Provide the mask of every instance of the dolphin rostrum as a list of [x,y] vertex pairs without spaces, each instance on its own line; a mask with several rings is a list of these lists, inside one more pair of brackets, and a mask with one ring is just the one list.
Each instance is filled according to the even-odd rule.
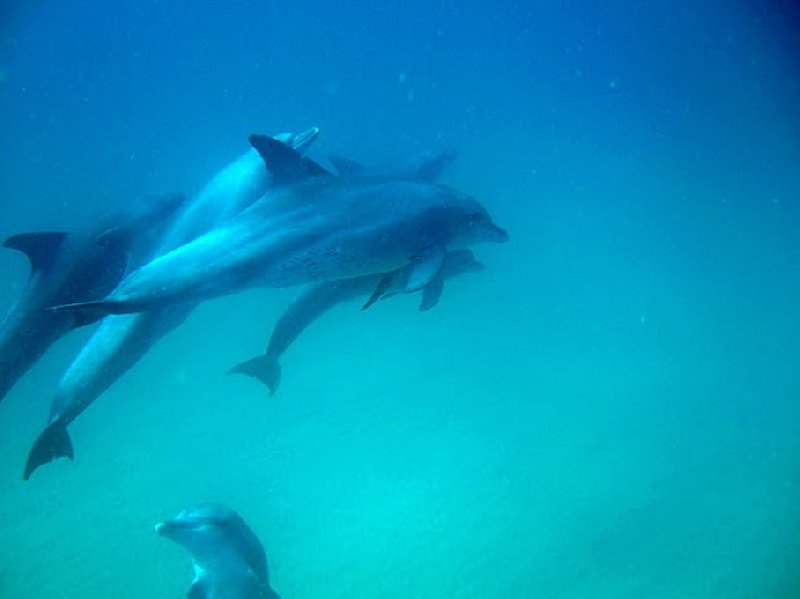
[[[138,362],[158,340],[181,324],[193,310],[196,304],[172,304],[152,311],[105,318],[62,377],[51,405],[47,426],[35,441],[29,453],[23,476],[26,481],[38,467],[60,457],[73,458],[74,453],[67,427],[77,417],[120,377]],[[271,176],[257,152],[252,148],[212,178],[189,202],[164,236],[160,244],[147,259],[151,259],[189,241],[246,208],[261,197],[271,184]],[[279,134],[274,137],[302,152],[318,137],[319,130],[315,127],[298,134]]]
[[[382,275],[367,275],[367,276],[320,283],[312,286],[296,298],[279,319],[274,328],[265,353],[235,366],[228,373],[241,373],[258,379],[268,387],[272,397],[281,381],[280,357],[308,326],[330,309],[343,302],[370,294],[380,282]],[[482,270],[483,265],[475,259],[470,249],[452,250],[446,254],[440,276],[443,280],[471,272]],[[408,265],[391,278],[391,284],[383,294],[383,298],[403,292],[412,270]],[[438,302],[442,287],[438,285],[429,286],[424,289],[419,307],[422,311],[431,309]]]
[[9,237],[2,245],[26,253],[30,263],[30,273],[26,287],[0,327],[0,400],[55,341],[72,329],[91,320],[77,315],[61,314],[43,310],[55,302],[83,301],[102,297],[111,291],[132,267],[138,267],[151,252],[166,227],[184,202],[184,196],[177,194],[155,194],[142,197],[83,231],[26,233]]
[[233,509],[217,504],[208,504],[184,510],[174,518],[155,525],[156,533],[178,543],[192,554],[194,576],[187,599],[281,599],[270,586],[268,564],[262,544],[243,519]]
[[466,247],[477,242],[506,242],[508,233],[493,223],[489,213],[477,201],[453,189],[423,181],[385,178],[337,179],[314,162],[283,144],[265,136],[250,137],[279,187],[225,224],[156,259],[132,273],[104,300],[53,307],[58,311],[92,311],[115,314],[142,311],[172,303],[201,301],[256,287],[281,287],[395,271],[409,264],[413,265],[405,290],[412,293],[436,281],[447,250]]

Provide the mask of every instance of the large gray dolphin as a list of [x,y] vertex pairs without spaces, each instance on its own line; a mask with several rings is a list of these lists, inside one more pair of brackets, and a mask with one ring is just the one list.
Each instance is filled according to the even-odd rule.
[[140,198],[113,214],[105,217],[83,231],[68,233],[59,232],[29,233],[9,237],[3,245],[23,252],[28,256],[31,270],[26,286],[0,327],[0,400],[51,345],[70,330],[87,322],[84,318],[43,310],[55,302],[88,300],[105,296],[121,281],[127,270],[138,266],[151,255],[154,246],[185,200],[180,194],[153,194]]
[[[50,408],[47,426],[35,441],[29,453],[23,476],[26,481],[38,467],[60,457],[74,458],[74,451],[67,427],[77,417],[120,377],[138,362],[158,340],[181,324],[196,307],[196,303],[171,304],[148,312],[106,317],[62,377]],[[155,257],[193,239],[246,208],[261,197],[271,184],[271,177],[258,153],[252,148],[219,172],[187,204],[150,258]],[[318,128],[311,128],[299,134],[279,134],[274,137],[300,151],[305,151],[318,136]]]
[[218,504],[208,504],[184,510],[174,518],[156,525],[155,532],[181,545],[192,554],[194,576],[187,599],[281,599],[270,586],[268,564],[262,544],[243,519],[234,510]]
[[156,259],[129,275],[105,300],[54,307],[60,311],[96,311],[103,314],[137,312],[172,303],[201,301],[255,287],[281,287],[389,272],[413,264],[405,292],[414,292],[435,281],[447,250],[482,242],[506,242],[508,233],[493,223],[489,213],[477,201],[451,188],[422,181],[385,178],[334,178],[322,167],[283,144],[265,136],[250,137],[280,187],[220,227]]
[[[235,366],[228,372],[244,374],[258,379],[268,387],[272,397],[281,381],[280,357],[308,326],[333,307],[346,301],[371,294],[380,283],[382,275],[367,275],[367,276],[321,283],[311,286],[295,299],[282,315],[274,327],[265,353]],[[467,273],[482,270],[483,265],[477,261],[469,249],[452,250],[446,254],[440,274],[440,284],[430,285],[424,289],[419,309],[423,311],[431,309],[438,303],[444,280]],[[382,297],[387,297],[404,292],[413,269],[408,265],[391,278],[391,283]]]

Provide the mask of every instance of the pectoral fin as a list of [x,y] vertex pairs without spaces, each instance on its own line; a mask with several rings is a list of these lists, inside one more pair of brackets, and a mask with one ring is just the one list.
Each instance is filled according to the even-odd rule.
[[439,274],[443,265],[446,253],[445,248],[433,248],[419,256],[413,261],[412,271],[410,275],[404,291],[407,293],[412,293],[421,289],[429,285]]
[[422,298],[419,307],[420,312],[429,310],[437,305],[442,294],[444,282],[444,278],[441,272],[422,290]]
[[392,271],[384,274],[367,302],[360,309],[365,310],[381,298],[386,292],[391,284],[396,272]]

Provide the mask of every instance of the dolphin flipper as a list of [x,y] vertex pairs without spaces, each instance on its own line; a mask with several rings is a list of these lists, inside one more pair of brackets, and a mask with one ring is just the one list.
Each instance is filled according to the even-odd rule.
[[23,480],[28,480],[33,472],[39,467],[58,458],[65,457],[69,458],[70,460],[74,459],[74,453],[70,437],[67,428],[58,422],[54,422],[47,427],[39,436],[34,443],[30,451],[23,476]]
[[[77,302],[52,306],[45,308],[45,310],[55,312],[74,312],[83,315],[78,322],[90,323],[107,314],[126,314],[138,311],[130,307],[127,302],[108,300],[98,300],[100,301]],[[96,318],[91,317],[95,314]]]
[[390,286],[395,276],[395,271],[384,274],[370,297],[360,310],[366,310],[383,296]]
[[406,285],[405,292],[410,293],[417,291],[429,285],[440,273],[445,259],[446,251],[442,248],[431,248],[431,249],[418,257],[415,261],[413,268]]
[[267,168],[273,176],[275,182],[279,184],[286,184],[302,180],[309,177],[325,175],[331,175],[328,171],[312,160],[303,156],[294,149],[279,141],[264,135],[250,135],[249,140],[252,147],[256,150],[263,160]]
[[228,374],[240,373],[258,379],[268,387],[270,392],[270,396],[273,396],[279,385],[281,380],[281,367],[278,359],[268,354],[264,354],[236,365],[228,371]]
[[29,259],[32,271],[43,270],[52,263],[69,233],[62,232],[36,232],[15,235],[8,238],[2,243],[4,247],[17,250],[24,253]]
[[437,305],[441,297],[444,284],[444,278],[440,272],[428,285],[423,288],[421,301],[419,307],[419,311],[426,311],[431,309]]

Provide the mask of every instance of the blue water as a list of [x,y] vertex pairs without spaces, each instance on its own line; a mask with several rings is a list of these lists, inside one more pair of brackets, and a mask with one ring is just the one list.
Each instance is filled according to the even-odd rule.
[[[419,314],[414,297],[394,298],[361,313],[357,304],[341,306],[314,325],[285,355],[283,385],[272,400],[253,380],[224,376],[232,365],[263,350],[269,331],[297,290],[258,290],[206,303],[71,426],[77,459],[49,464],[25,483],[20,476],[30,444],[41,429],[58,379],[91,331],[76,331],[54,347],[0,405],[0,598],[182,597],[191,579],[188,554],[152,533],[154,523],[200,501],[222,501],[238,510],[265,543],[275,589],[285,598],[521,598],[800,597],[800,25],[791,1],[611,2],[570,1],[510,2],[116,2],[4,2],[0,12],[0,233],[77,228],[95,213],[150,191],[196,191],[220,168],[244,151],[248,134],[321,127],[313,158],[339,153],[373,164],[434,149],[461,152],[443,180],[479,198],[511,236],[510,244],[474,248],[487,270],[450,282],[437,309]],[[11,306],[27,275],[23,256],[0,252],[0,311]]]

